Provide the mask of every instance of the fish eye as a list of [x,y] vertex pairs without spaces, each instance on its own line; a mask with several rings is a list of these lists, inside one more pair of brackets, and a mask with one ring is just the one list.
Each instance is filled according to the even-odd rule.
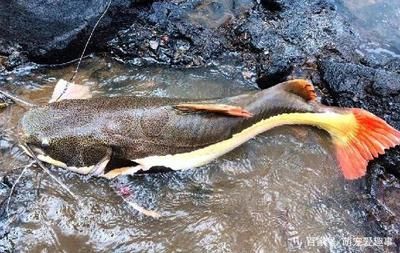
[[41,141],[41,146],[44,147],[49,147],[50,144],[50,140],[49,139],[45,137],[46,138],[42,138]]

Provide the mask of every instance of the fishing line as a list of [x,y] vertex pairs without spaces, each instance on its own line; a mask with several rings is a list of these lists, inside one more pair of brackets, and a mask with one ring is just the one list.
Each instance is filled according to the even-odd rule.
[[9,208],[12,196],[18,183],[21,179],[26,170],[30,167],[36,162],[34,161],[30,161],[32,162],[25,166],[24,165],[23,169],[18,177],[12,186],[10,190],[10,192],[7,200],[6,209],[7,218],[9,219],[10,217],[9,212]]
[[66,191],[76,200],[78,199],[76,195],[63,183],[55,176],[51,173],[49,169],[46,168],[43,164],[37,157],[28,144],[24,143],[19,143],[20,147],[22,147],[22,149],[26,151],[27,154],[33,158],[38,166],[44,171],[54,180]]
[[[58,68],[63,67],[77,62],[81,59],[80,58],[76,58],[65,62],[60,63],[46,64],[38,64],[38,68]],[[82,58],[83,59],[90,58],[91,56],[92,55],[87,55]]]
[[63,90],[60,94],[55,100],[56,101],[57,101],[64,95],[67,90],[69,86],[69,82],[73,82],[73,81],[77,74],[79,70],[80,65],[84,57],[84,55],[86,51],[90,41],[93,35],[95,30],[103,17],[104,17],[108,10],[111,5],[112,1],[113,0],[109,0],[109,1],[106,6],[106,7],[99,18],[96,22],[88,38],[81,54],[79,58],[78,63],[75,70],[74,70],[72,75],[69,81],[65,86]]
[[95,24],[89,36],[88,40],[87,40],[83,50],[80,57],[76,68],[74,72],[73,73],[72,77],[70,78],[70,82],[72,82],[78,72],[80,65],[89,43],[93,35],[96,28],[103,17],[104,17],[108,10],[112,2],[112,0],[110,0],[107,5],[105,9]]
[[9,93],[8,92],[1,89],[0,90],[0,94],[1,94],[6,97],[10,99],[16,103],[22,105],[22,106],[30,108],[35,106],[36,105],[32,103],[20,98]]

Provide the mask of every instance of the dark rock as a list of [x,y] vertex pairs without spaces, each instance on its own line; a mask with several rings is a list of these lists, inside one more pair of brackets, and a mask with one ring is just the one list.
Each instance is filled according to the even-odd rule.
[[26,55],[21,52],[22,50],[21,46],[17,44],[7,41],[0,39],[0,70],[4,70],[8,69],[9,70],[28,61]]
[[277,0],[261,0],[260,2],[264,8],[273,12],[278,11],[282,11],[283,7],[283,1]]
[[372,92],[377,95],[380,96],[385,96],[396,95],[400,94],[400,76],[399,74],[383,70],[376,70],[374,74],[374,81],[372,85]]
[[267,1],[267,3],[275,2],[287,7],[280,10],[278,16],[272,15],[268,15],[258,12],[252,12],[239,28],[242,33],[248,32],[250,36],[250,46],[257,52],[263,52],[258,57],[259,77],[264,80],[271,79],[272,81],[277,80],[276,75],[280,81],[284,73],[289,74],[291,69],[295,69],[304,64],[310,56],[318,58],[322,56],[328,56],[339,59],[353,60],[355,54],[353,48],[357,47],[359,42],[357,37],[352,32],[349,26],[335,10],[330,2],[326,1],[314,1]]
[[384,66],[385,69],[390,71],[399,73],[400,75],[400,58],[396,58],[398,57],[394,58],[393,58],[387,62]]
[[[81,0],[63,1],[45,0],[47,1],[25,0],[20,1],[2,1],[0,8],[0,39],[7,41],[8,46],[1,45],[1,51],[8,51],[16,45],[20,45],[23,52],[26,52],[31,59],[41,62],[56,62],[68,60],[77,57],[80,53],[87,39],[92,28],[108,4],[109,0],[95,0],[85,1]],[[123,18],[127,16],[123,10],[131,5],[131,1],[127,0],[114,0],[108,13],[101,22],[101,26],[100,30],[110,26],[113,20],[120,22]],[[118,14],[118,18],[111,19],[116,9],[119,9]]]
[[263,69],[261,75],[256,81],[259,88],[264,89],[268,88],[278,83],[285,81],[289,75],[292,71],[293,67],[291,66],[290,62],[284,61],[276,61],[272,63],[272,65],[267,69]]
[[334,96],[336,98],[341,101],[344,100],[344,94],[352,100],[354,96],[359,96],[364,98],[366,93],[366,87],[370,85],[370,80],[373,80],[374,76],[374,70],[370,68],[359,65],[347,63],[341,63],[333,61],[322,61],[321,66],[322,76],[325,82],[327,87]]
[[[394,106],[400,108],[400,74],[380,69],[376,69],[356,64],[348,63],[341,63],[334,61],[321,61],[320,68],[322,73],[322,77],[327,87],[333,96],[337,104],[343,106],[361,106],[374,112],[399,127],[400,127],[400,121],[398,111],[394,110]],[[358,101],[353,101],[355,97]]]
[[[284,0],[274,1],[262,1],[259,6],[254,6],[250,11],[248,6],[237,0],[225,1],[213,9],[209,6],[213,1],[190,1],[156,2],[152,4],[151,9],[140,13],[136,23],[132,24],[130,28],[120,31],[116,37],[108,42],[109,50],[120,60],[132,62],[133,58],[143,57],[151,62],[165,63],[177,66],[198,66],[214,60],[222,60],[226,54],[233,53],[243,61],[248,69],[256,72],[260,83],[270,82],[274,83],[285,79],[292,69],[303,65],[310,55],[316,56],[327,55],[341,59],[352,60],[355,53],[353,49],[358,44],[358,40],[352,32],[349,26],[337,12],[330,1],[309,0],[298,2]],[[204,18],[199,24],[197,19],[193,19],[193,12],[206,9],[211,9],[212,14],[204,16],[211,17],[208,21]],[[168,43],[161,43],[157,51],[149,50],[147,46],[150,41],[158,41],[161,37],[168,35]],[[213,13],[218,11],[221,16],[228,12],[232,17],[216,26]],[[261,11],[268,7],[274,13]],[[239,3],[247,8],[238,8]],[[187,43],[184,48],[179,45]],[[207,26],[207,22],[214,24]],[[261,83],[260,87],[267,87]]]
[[[206,1],[197,0],[189,1],[171,1],[155,2],[150,6],[137,7],[137,1],[119,0],[112,2],[112,6],[100,23],[89,46],[89,50],[110,50],[114,56],[125,62],[137,62],[164,63],[179,66],[198,66],[215,59],[221,59],[227,54],[232,53],[243,59],[248,68],[256,72],[260,79],[275,82],[282,79],[282,75],[286,74],[297,65],[302,65],[307,57],[311,55],[337,56],[339,58],[352,59],[354,45],[358,43],[350,29],[341,16],[337,14],[330,1],[312,0],[299,1],[279,0],[263,0],[259,6],[248,0]],[[40,2],[29,0],[10,2],[0,7],[0,21],[4,24],[0,30],[0,37],[12,46],[19,45],[22,51],[27,53],[30,59],[39,62],[63,62],[78,57],[92,28],[109,0],[95,1],[74,0],[63,3],[50,0]],[[11,55],[9,46],[2,46],[0,42],[0,52],[8,52],[2,55]],[[9,64],[9,69],[19,63],[15,59],[13,64]],[[168,41],[163,40],[162,37],[168,37]],[[267,9],[273,13],[261,10]],[[156,47],[155,42],[161,42]]]
[[[111,52],[117,57],[123,60],[128,61],[133,58],[141,57],[146,59],[151,62],[166,63],[178,66],[195,66],[204,64],[203,59],[211,59],[223,54],[227,49],[226,32],[223,28],[219,29],[213,29],[199,25],[190,21],[189,15],[196,7],[195,3],[190,1],[186,2],[154,2],[149,12],[141,12],[136,23],[133,23],[130,28],[120,31],[117,37],[109,41],[108,45]],[[150,41],[157,41],[162,40],[157,51],[149,51],[145,45],[150,43]],[[169,40],[165,40],[166,36]]]

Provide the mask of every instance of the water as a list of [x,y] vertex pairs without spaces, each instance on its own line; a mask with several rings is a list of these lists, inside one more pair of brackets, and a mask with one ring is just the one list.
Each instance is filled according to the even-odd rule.
[[[308,127],[283,127],[261,135],[207,166],[183,172],[153,174],[142,176],[120,178],[110,182],[104,179],[88,178],[57,168],[51,169],[80,199],[74,200],[58,185],[38,168],[29,166],[16,188],[9,207],[10,217],[2,213],[0,232],[5,236],[0,240],[0,251],[11,247],[17,252],[231,252],[295,252],[299,251],[316,252],[323,250],[345,252],[347,248],[342,241],[347,238],[361,236],[376,236],[376,230],[365,222],[366,214],[358,205],[362,198],[359,182],[345,182],[336,166],[328,136],[322,132]],[[97,96],[113,96],[127,94],[175,97],[215,97],[239,94],[256,88],[242,77],[239,66],[223,65],[198,69],[182,70],[154,67],[135,67],[124,66],[106,58],[93,58],[85,61],[76,81],[90,86]],[[0,189],[0,196],[4,200],[9,195],[8,181],[13,183],[21,172],[18,168],[27,164],[28,159],[15,144],[13,133],[23,110],[17,106],[11,106],[0,113],[2,134],[0,141],[0,175],[3,179]],[[8,73],[5,77],[5,86],[15,93],[38,103],[45,103],[51,94],[52,87],[59,78],[69,79],[73,66],[60,69],[27,68],[17,73]],[[128,206],[116,192],[122,188],[129,192],[128,200],[134,201],[147,208],[160,212],[162,216],[159,220],[144,216]],[[352,247],[356,252],[362,249]],[[6,205],[3,200],[3,211]]]
[[389,59],[400,58],[400,1],[396,0],[336,0],[339,11],[344,12],[352,26],[357,32],[361,34],[363,38],[367,38],[367,41],[361,46],[361,50],[366,54],[377,57],[386,57]]
[[188,14],[188,21],[193,22],[202,26],[214,28],[220,27],[226,23],[231,21],[244,12],[251,9],[254,5],[254,1],[250,0],[204,0],[200,1],[194,10]]

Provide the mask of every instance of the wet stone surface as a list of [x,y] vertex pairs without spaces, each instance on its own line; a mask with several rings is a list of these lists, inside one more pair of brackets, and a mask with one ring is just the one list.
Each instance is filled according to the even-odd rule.
[[[315,60],[321,57],[338,56],[348,59],[352,59],[354,45],[358,42],[348,25],[344,21],[342,17],[335,12],[335,5],[326,1],[282,1],[280,11],[276,10],[274,1],[267,1],[260,4],[256,4],[251,8],[242,1],[220,1],[219,12],[228,13],[232,17],[216,26],[212,18],[208,19],[209,24],[198,22],[192,18],[194,12],[216,3],[218,1],[173,1],[171,2],[157,2],[152,5],[148,12],[141,12],[138,22],[133,24],[130,28],[120,31],[116,37],[108,43],[109,50],[117,57],[124,61],[128,61],[139,64],[144,61],[151,62],[164,63],[175,66],[199,66],[207,64],[212,60],[218,60],[229,54],[235,55],[240,61],[245,63],[247,68],[256,73],[261,83],[265,82],[270,84],[282,81],[294,68],[298,68],[311,59]],[[212,14],[212,8],[206,9]],[[226,4],[227,2],[236,4]],[[237,8],[243,6],[247,8]]]

